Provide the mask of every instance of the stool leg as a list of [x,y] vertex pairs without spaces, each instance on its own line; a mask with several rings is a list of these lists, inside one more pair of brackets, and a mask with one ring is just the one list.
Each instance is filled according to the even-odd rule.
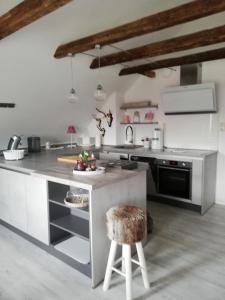
[[103,288],[104,291],[108,290],[110,283],[112,272],[112,268],[114,263],[116,252],[117,247],[117,243],[115,241],[111,241],[110,251],[109,254],[106,270],[105,277],[104,281]]
[[132,300],[132,276],[131,259],[131,246],[124,243],[122,247],[124,248],[123,252],[125,257],[125,265],[126,283],[126,300]]
[[136,247],[139,261],[141,269],[144,285],[145,288],[147,289],[151,288],[150,287],[148,279],[146,264],[146,263],[143,250],[142,244],[143,243],[140,242],[136,243]]
[[126,248],[122,247],[122,263],[121,270],[125,275],[125,249]]

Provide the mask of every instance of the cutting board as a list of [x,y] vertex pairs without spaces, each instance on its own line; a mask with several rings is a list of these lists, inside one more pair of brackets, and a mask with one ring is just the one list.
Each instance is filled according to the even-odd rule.
[[[76,164],[78,160],[80,160],[79,156],[77,155],[73,155],[69,156],[61,156],[56,159],[60,162],[64,162],[67,163]],[[91,158],[90,157],[89,161],[93,160]]]

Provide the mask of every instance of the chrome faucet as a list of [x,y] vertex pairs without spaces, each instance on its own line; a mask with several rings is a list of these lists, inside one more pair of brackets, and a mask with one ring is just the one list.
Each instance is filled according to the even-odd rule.
[[[132,125],[131,127],[130,125],[126,127],[126,142],[131,143],[129,144],[133,144],[134,136]],[[128,142],[128,129],[132,130],[131,131],[131,138]]]

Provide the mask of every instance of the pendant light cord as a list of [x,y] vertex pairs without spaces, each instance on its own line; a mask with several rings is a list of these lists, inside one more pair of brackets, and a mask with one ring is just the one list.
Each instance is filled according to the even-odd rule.
[[72,53],[70,57],[70,61],[71,75],[71,87],[73,88],[74,77],[73,70],[73,64],[72,60],[73,58]]
[[98,71],[99,85],[101,81],[100,78],[100,55],[101,47],[99,44],[98,51]]

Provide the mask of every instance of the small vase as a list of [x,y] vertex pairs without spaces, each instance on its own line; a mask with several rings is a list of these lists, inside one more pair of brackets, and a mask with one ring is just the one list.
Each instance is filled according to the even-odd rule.
[[140,123],[140,113],[137,111],[135,111],[133,117],[133,123]]

